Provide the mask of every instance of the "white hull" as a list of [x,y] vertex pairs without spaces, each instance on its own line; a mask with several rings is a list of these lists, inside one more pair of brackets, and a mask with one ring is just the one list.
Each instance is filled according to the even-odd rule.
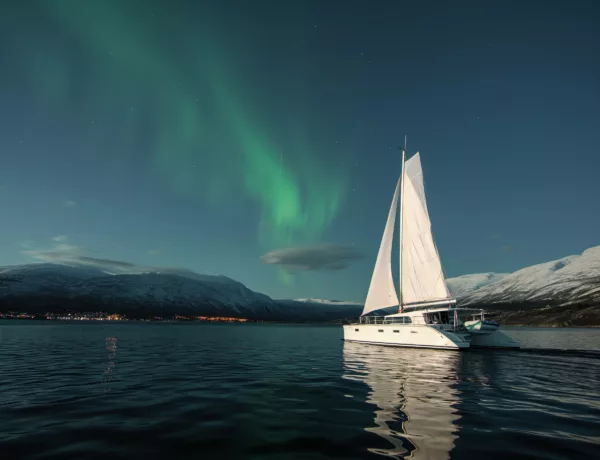
[[457,350],[472,348],[520,348],[520,344],[505,334],[499,331],[484,335],[456,333],[431,325],[387,324],[352,324],[343,326],[344,340],[354,342],[400,347]]
[[343,326],[344,340],[358,342],[401,347],[445,349],[456,350],[470,347],[469,336],[439,329],[433,326],[425,325],[393,324],[351,324]]

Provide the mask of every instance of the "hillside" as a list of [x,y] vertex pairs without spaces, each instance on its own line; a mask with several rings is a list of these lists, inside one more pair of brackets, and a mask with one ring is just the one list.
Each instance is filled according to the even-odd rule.
[[[249,289],[241,283],[224,276],[201,275],[191,271],[170,269],[160,273],[109,274],[95,268],[42,263],[4,267],[0,267],[0,311],[25,311],[32,314],[59,310],[86,311],[101,311],[139,316],[167,316],[180,315],[225,316],[270,321],[330,322],[359,317],[363,304],[334,300],[310,299],[274,299]],[[581,254],[527,267],[510,274],[492,272],[466,275],[447,280],[449,288],[461,306],[481,307],[500,314],[499,319],[506,324],[555,325],[600,325],[600,246],[588,249]]]
[[[505,308],[532,308],[553,305],[600,304],[600,246],[588,249],[581,254],[527,267],[507,275],[490,273],[454,278],[447,280],[451,290],[463,306],[485,306],[489,308],[495,305]],[[468,288],[469,280],[481,280],[485,278],[491,282],[472,283]]]

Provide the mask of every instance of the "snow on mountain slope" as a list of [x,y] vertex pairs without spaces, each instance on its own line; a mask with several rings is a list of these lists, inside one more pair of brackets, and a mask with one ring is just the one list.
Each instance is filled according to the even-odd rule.
[[524,268],[508,275],[497,281],[469,292],[464,292],[464,297],[460,298],[462,305],[478,304],[533,302],[564,303],[572,303],[582,301],[600,301],[600,246],[588,249],[580,255],[575,255],[552,261]]
[[45,278],[50,279],[60,277],[69,277],[79,279],[87,279],[101,277],[110,275],[103,271],[95,268],[84,266],[83,267],[45,263],[32,263],[34,264],[16,265],[0,267],[0,276],[21,276]]
[[509,274],[503,273],[495,273],[492,272],[488,273],[484,273],[464,275],[446,280],[449,289],[453,296],[459,299],[482,287],[497,282]]
[[363,305],[334,301],[275,301],[266,295],[252,291],[241,283],[224,276],[201,275],[188,270],[174,269],[163,269],[158,273],[121,274],[113,275],[87,266],[69,266],[54,264],[31,264],[18,266],[0,267],[0,308],[21,308],[25,311],[33,312],[37,311],[44,312],[50,307],[86,311],[97,309],[125,313],[138,313],[142,315],[181,314],[235,316],[253,319],[307,321],[334,320],[360,314]]
[[345,301],[333,300],[322,299],[302,298],[296,299],[288,299],[294,301],[320,304],[335,305],[358,305],[363,306],[363,303]]
[[219,305],[226,305],[234,307],[247,305],[260,302],[271,303],[271,299],[265,295],[253,292],[241,284],[232,280],[226,281],[217,277],[200,281],[175,275],[151,274],[142,274],[140,275],[117,275],[110,277],[106,277],[84,283],[79,287],[78,291],[90,295],[110,298],[115,297],[128,299],[149,300],[161,302],[190,301],[202,301]]
[[[252,291],[242,284],[224,276],[201,275],[188,270],[165,269],[158,273],[123,274],[113,275],[91,267],[58,265],[46,263],[0,267],[0,308],[44,308],[48,305],[60,307],[68,304],[68,308],[113,308],[123,312],[130,308],[141,313],[147,310],[184,314],[236,316],[258,319],[317,321],[356,317],[362,312],[362,303],[316,299],[274,300],[265,295]],[[450,290],[462,305],[490,305],[498,303],[535,303],[566,304],[582,302],[600,302],[600,246],[588,249],[580,255],[575,255],[525,268],[510,274],[489,273],[466,275],[447,280]]]
[[165,274],[159,273],[116,275],[108,275],[104,272],[86,267],[72,267],[54,264],[33,264],[26,266],[0,267],[0,299],[7,298],[15,299],[29,297],[56,299],[85,299],[89,302],[98,302],[103,305],[135,304],[140,306],[149,305],[166,309],[185,308],[186,312],[198,311],[198,314],[206,314],[207,310],[224,315],[256,314],[261,315],[275,314],[279,307],[270,297],[250,290],[240,283],[224,276],[197,275],[192,272],[179,274],[169,273]]
[[[524,268],[512,273],[482,273],[465,275],[447,279],[448,286],[453,296],[458,299],[462,306],[478,304],[489,305],[496,303],[518,303],[523,302],[559,304],[571,304],[585,301],[600,302],[600,246],[587,249],[580,255],[573,255],[556,260]],[[317,299],[297,299],[292,302],[303,302],[309,304],[334,305],[339,301],[332,301]],[[339,302],[342,305],[354,305],[350,302]]]

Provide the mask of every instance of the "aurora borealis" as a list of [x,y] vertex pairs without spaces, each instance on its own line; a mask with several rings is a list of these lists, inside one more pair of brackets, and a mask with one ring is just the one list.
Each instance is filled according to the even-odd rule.
[[[504,271],[598,244],[581,214],[600,193],[595,181],[573,163],[565,171],[552,164],[566,152],[585,163],[596,150],[592,126],[598,126],[598,64],[589,59],[599,34],[592,26],[598,8],[566,12],[548,7],[525,9],[511,19],[509,4],[490,12],[458,3],[453,11],[401,4],[244,1],[209,2],[140,0],[6,1],[0,23],[2,159],[1,185],[5,225],[0,251],[7,264],[24,262],[18,244],[47,245],[55,235],[68,235],[69,242],[104,257],[155,265],[181,266],[202,272],[225,274],[273,296],[363,299],[397,175],[398,159],[389,147],[409,135],[409,145],[423,152],[433,224],[448,275],[479,271]],[[365,255],[346,269],[291,275],[281,268],[261,264],[260,257],[271,250],[323,244],[348,245]],[[536,244],[536,226],[552,221],[554,205],[577,202],[566,217],[586,223],[575,230],[560,222]],[[552,185],[563,177],[578,177],[579,190],[556,195]],[[505,38],[506,21],[513,21],[511,38]],[[500,176],[513,175],[509,192]],[[547,18],[525,28],[528,17]],[[549,140],[547,133],[561,131],[565,134]],[[456,218],[470,228],[457,231]],[[519,220],[520,232],[507,223]],[[561,19],[560,37],[553,26]],[[517,171],[507,165],[521,161]]]
[[[111,119],[121,127],[119,132],[109,131],[92,123],[86,134],[94,145],[104,146],[101,153],[122,158],[142,149],[159,174],[180,192],[218,203],[229,194],[245,194],[256,200],[262,210],[260,222],[266,243],[286,245],[294,241],[318,237],[336,215],[346,190],[346,181],[340,167],[328,169],[322,160],[324,152],[312,145],[308,131],[299,126],[292,142],[276,144],[277,137],[268,126],[269,113],[251,98],[242,78],[232,76],[244,74],[244,67],[235,67],[237,49],[227,54],[226,31],[200,16],[197,33],[187,29],[174,39],[157,31],[189,23],[183,9],[179,13],[164,12],[164,2],[83,2],[75,0],[61,0],[56,2],[42,2],[44,17],[60,31],[48,44],[27,51],[24,64],[33,67],[31,86],[49,112],[56,109],[103,120]],[[302,125],[307,123],[307,114],[297,113],[287,117],[286,123]],[[197,44],[190,49],[177,46],[188,40]]]

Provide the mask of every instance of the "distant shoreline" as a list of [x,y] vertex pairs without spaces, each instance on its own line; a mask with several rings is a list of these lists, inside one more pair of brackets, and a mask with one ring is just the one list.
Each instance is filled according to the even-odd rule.
[[[356,321],[362,310],[359,306],[345,307],[332,306],[325,304],[313,304],[295,301],[282,302],[278,305],[259,306],[255,308],[215,307],[209,305],[195,304],[183,307],[167,305],[142,303],[106,302],[102,304],[99,300],[83,302],[76,299],[56,299],[40,297],[14,297],[8,301],[0,302],[0,319],[31,319],[55,321],[106,321],[110,320],[164,322],[168,321],[228,323],[233,322],[252,322],[286,324],[349,324]],[[492,318],[503,326],[554,328],[600,327],[600,304],[548,305],[525,303],[507,303],[486,305],[468,305],[469,308],[484,309],[488,318]]]
[[[21,317],[56,320],[60,317],[79,317],[83,320],[98,320],[121,319],[147,321],[197,320],[230,322],[237,321],[301,324],[341,324],[355,321],[363,311],[362,303],[307,298],[297,299],[274,299],[249,289],[237,281],[221,276],[198,275],[190,272],[180,273],[153,273],[110,275],[104,272],[83,267],[43,263],[0,268],[0,316]],[[486,310],[488,317],[496,319],[502,326],[545,327],[600,327],[600,279],[591,273],[583,281],[569,284],[570,290],[552,291],[552,295],[509,288],[483,297],[479,295],[485,287],[469,290],[480,293],[474,297],[465,292],[456,295],[459,306]],[[600,257],[600,246],[591,252],[585,251],[586,257],[596,254]],[[380,315],[398,311],[396,306],[380,311]],[[481,281],[481,277],[475,276],[461,281]]]
[[[143,318],[121,319],[89,320],[67,319],[63,318],[59,319],[49,319],[41,317],[12,317],[0,316],[0,321],[7,321],[24,322],[33,321],[37,322],[41,321],[51,323],[83,323],[88,324],[92,323],[111,324],[120,323],[118,324],[133,323],[137,324],[144,323],[150,323],[154,324],[159,323],[196,324],[217,324],[221,325],[228,324],[242,324],[285,325],[294,325],[331,326],[341,326],[348,323],[344,323],[337,321],[322,322],[300,321],[266,321],[256,320],[238,321],[216,320],[187,320],[166,318],[164,319],[147,319]],[[599,329],[600,325],[567,325],[545,324],[501,324],[501,328],[524,328],[547,329]]]

